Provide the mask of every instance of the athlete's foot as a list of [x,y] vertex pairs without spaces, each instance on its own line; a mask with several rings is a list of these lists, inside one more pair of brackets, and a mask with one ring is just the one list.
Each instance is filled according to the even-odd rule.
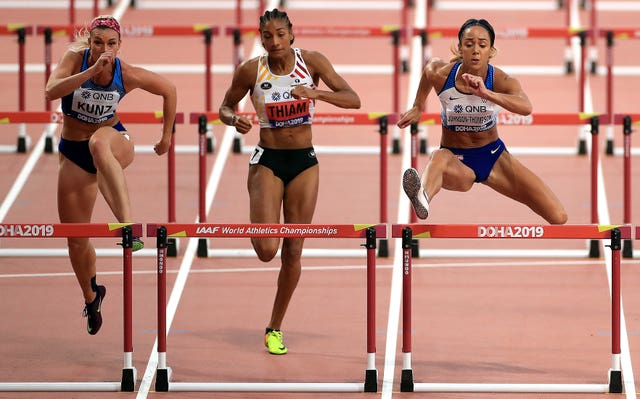
[[413,168],[410,168],[404,171],[402,184],[404,191],[408,197],[417,216],[421,219],[426,219],[429,214],[429,202],[426,194],[422,186],[421,180],[417,170]]
[[101,327],[102,323],[101,305],[103,300],[106,295],[106,289],[103,285],[98,285],[97,287],[95,299],[90,303],[85,304],[85,307],[83,312],[83,316],[87,318],[87,332],[92,335],[97,334]]

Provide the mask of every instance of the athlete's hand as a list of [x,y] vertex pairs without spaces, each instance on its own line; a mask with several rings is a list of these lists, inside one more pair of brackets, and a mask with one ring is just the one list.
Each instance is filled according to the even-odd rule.
[[469,88],[472,94],[477,96],[484,97],[483,95],[487,90],[484,84],[483,78],[482,77],[467,73],[465,73],[460,76],[465,82]]
[[238,117],[235,125],[234,126],[239,133],[244,134],[248,133],[252,127],[252,121],[247,118],[243,116],[238,115]]
[[306,98],[310,99],[314,99],[318,96],[316,90],[311,89],[303,85],[297,85],[290,92],[292,96],[296,99]]
[[97,75],[98,74],[110,66],[114,62],[115,56],[114,52],[111,50],[107,50],[100,54],[98,59],[95,63],[90,69]]
[[171,145],[171,138],[169,137],[165,139],[164,137],[154,145],[154,150],[157,155],[162,155],[166,153],[169,149]]
[[404,128],[420,121],[421,111],[416,107],[412,107],[412,108],[403,113],[401,113],[397,125],[400,128]]

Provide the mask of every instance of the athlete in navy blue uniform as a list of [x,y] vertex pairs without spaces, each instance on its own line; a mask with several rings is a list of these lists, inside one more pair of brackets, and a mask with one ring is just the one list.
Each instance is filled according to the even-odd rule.
[[[50,100],[61,98],[61,106],[64,116],[59,147],[58,210],[60,221],[64,223],[90,223],[98,191],[102,194],[118,222],[129,223],[133,221],[124,170],[134,160],[134,143],[116,114],[117,106],[126,93],[138,88],[163,98],[163,121],[162,136],[155,146],[155,152],[159,155],[166,153],[171,145],[171,138],[176,111],[177,94],[174,84],[154,72],[127,64],[117,57],[121,45],[120,26],[117,20],[110,16],[95,17],[85,32],[80,32],[52,73],[46,86],[45,95]],[[96,254],[93,246],[88,238],[68,238],[69,257],[85,300],[85,312],[88,334],[97,334],[102,324],[101,304],[107,289],[96,282]],[[136,237],[133,250],[140,250],[144,244]]]
[[567,213],[558,198],[543,181],[508,152],[498,135],[497,120],[499,109],[522,115],[529,115],[532,111],[532,106],[519,81],[488,62],[497,53],[494,46],[495,34],[491,25],[484,19],[469,19],[460,27],[457,47],[453,47],[454,58],[448,62],[433,57],[424,68],[412,108],[401,115],[397,125],[401,128],[418,123],[428,95],[432,88],[437,94],[441,104],[442,127],[441,146],[431,154],[429,161],[421,176],[414,168],[406,169],[403,176],[403,188],[419,218],[426,219],[429,213],[429,202],[442,188],[462,192],[470,190],[474,183],[482,183],[502,194],[526,205],[551,224],[563,224],[567,222]]
[[[260,18],[260,38],[267,53],[244,62],[235,70],[232,82],[219,109],[221,120],[243,134],[248,134],[254,123],[245,117],[237,115],[234,110],[243,97],[249,93],[260,124],[259,141],[249,160],[248,187],[250,203],[250,219],[252,223],[281,223],[281,213],[285,223],[311,223],[318,195],[319,175],[319,166],[312,143],[312,124],[316,101],[323,101],[342,108],[360,108],[360,100],[358,96],[343,78],[337,73],[327,58],[319,52],[292,48],[294,37],[292,25],[286,12],[275,9],[265,12]],[[282,355],[288,353],[280,329],[288,306],[301,274],[301,257],[304,238],[283,238],[282,243],[280,272],[270,320],[265,332],[265,345],[271,354]],[[267,262],[275,258],[280,242],[280,238],[252,238],[252,244],[260,260]],[[330,90],[317,89],[321,80]]]

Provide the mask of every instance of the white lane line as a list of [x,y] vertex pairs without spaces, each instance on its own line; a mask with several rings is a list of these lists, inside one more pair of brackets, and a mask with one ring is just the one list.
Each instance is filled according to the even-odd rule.
[[[194,254],[196,254],[199,238],[190,238],[187,249],[189,250],[188,254],[182,262],[167,305],[167,313],[166,332],[170,331],[171,324],[175,315],[188,276],[193,262]],[[228,156],[231,152],[236,132],[235,128],[231,127],[227,127],[224,134],[223,141],[213,167],[207,186],[205,198],[207,215],[210,209],[222,175]],[[147,366],[136,395],[136,399],[146,399],[150,390],[153,377],[156,373],[158,362],[158,355],[157,351],[158,343],[157,337],[148,361]],[[251,57],[261,54],[262,50],[259,38],[255,38],[254,44]],[[269,0],[268,9],[275,8],[278,0]],[[242,110],[246,102],[247,96],[243,100],[239,105],[239,109]]]
[[[381,394],[381,399],[390,399],[393,395],[394,381],[400,319],[400,312],[402,300],[403,266],[403,251],[400,239],[395,239],[396,241],[393,259],[393,268],[390,293],[385,350],[384,358]],[[410,77],[406,104],[411,104],[417,90],[422,70],[422,44],[419,38],[415,37],[411,40]],[[408,223],[410,212],[409,202],[400,186],[397,219],[399,223]],[[426,0],[417,0],[414,12],[415,17],[414,26],[418,28],[426,27]],[[403,170],[409,167],[411,162],[411,151],[404,150],[402,160]],[[411,136],[405,132],[403,144],[403,148],[407,149],[411,148]]]
[[[622,296],[620,297],[620,334],[621,356],[621,365],[625,397],[628,399],[636,399],[636,392],[627,331]],[[598,207],[597,211],[599,224],[610,224],[609,206],[607,198],[601,159],[599,157],[597,167],[597,187]],[[587,73],[584,88],[585,112],[593,112],[593,101],[589,75]],[[604,249],[605,265],[610,293],[612,292],[611,271],[611,262],[612,256],[611,251]],[[580,26],[579,14],[576,0],[573,0],[571,4],[571,26]],[[575,59],[579,59],[580,49],[578,40],[572,40],[572,48]],[[587,140],[588,153],[591,154],[591,141]]]

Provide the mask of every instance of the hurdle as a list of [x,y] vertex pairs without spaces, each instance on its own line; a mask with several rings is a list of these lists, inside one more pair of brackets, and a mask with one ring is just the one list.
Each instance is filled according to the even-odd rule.
[[[571,21],[571,0],[557,0],[555,5],[552,1],[546,2],[535,2],[531,1],[527,2],[515,2],[511,3],[499,2],[484,2],[481,8],[485,11],[492,10],[504,10],[508,9],[516,11],[539,10],[550,10],[548,11],[560,10],[564,12],[565,20],[565,28],[559,29],[570,29]],[[439,4],[436,8],[444,10],[458,10],[462,9],[466,10],[478,8],[476,3],[468,1],[448,1],[443,4]],[[567,39],[567,45],[564,58],[565,64],[565,70],[567,74],[572,73],[574,69],[573,57],[571,56],[570,41],[571,40]],[[436,5],[436,0],[426,0],[426,20],[431,22],[431,14]],[[498,30],[496,30],[496,37],[498,37]]]
[[[590,223],[598,224],[598,213],[597,172],[599,156],[599,144],[598,137],[601,120],[607,123],[609,119],[607,115],[601,115],[589,113],[542,113],[525,116],[502,111],[498,115],[497,125],[525,126],[544,125],[589,125],[591,133],[590,174]],[[418,152],[417,125],[437,125],[441,123],[441,115],[434,113],[424,113],[417,124],[411,127],[411,164],[415,167],[417,163]],[[564,147],[549,148],[545,147],[532,147],[520,148],[509,148],[509,152],[513,154],[539,155],[544,154],[564,155],[575,154],[571,149]],[[588,251],[588,256],[594,258],[599,256],[598,240],[591,240]],[[516,252],[504,251],[491,251],[490,256],[499,256],[504,255],[510,257],[516,255]],[[430,256],[446,256],[446,251],[430,250]],[[564,251],[566,256],[584,255],[583,251]],[[420,257],[417,241],[415,242],[413,256]],[[474,250],[465,253],[472,256],[477,256],[482,250]],[[455,256],[460,256],[466,251],[454,250]],[[411,211],[412,222],[416,221],[415,213]],[[531,252],[519,252],[525,256],[531,256]],[[555,257],[561,255],[556,252],[551,255]]]
[[[334,153],[380,154],[380,223],[384,224],[388,222],[387,200],[388,184],[387,170],[389,150],[387,140],[388,124],[397,122],[397,114],[385,113],[322,113],[314,115],[313,123],[317,125],[378,125],[380,136],[380,147],[359,147],[313,146],[317,154]],[[192,112],[189,116],[190,124],[198,124],[199,142],[199,200],[199,223],[205,223],[207,219],[206,212],[206,179],[207,173],[204,135],[209,130],[207,126],[211,124],[223,124],[218,113],[208,112]],[[329,253],[319,250],[313,256],[358,257],[362,255],[360,251],[355,250],[336,250],[332,249]],[[255,256],[253,250],[217,250],[211,256]],[[199,242],[197,253],[199,257],[209,257],[209,251],[206,239],[202,238]],[[378,255],[382,257],[388,257],[388,243],[385,237],[380,240]],[[247,118],[255,124],[259,123],[256,113],[240,112],[237,114]],[[250,147],[243,145],[237,152],[249,154],[254,150]],[[309,254],[309,249],[303,249],[303,255]]]
[[[392,237],[402,239],[403,259],[403,365],[401,381],[401,391],[406,392],[418,391],[447,392],[583,392],[622,393],[622,383],[620,331],[621,325],[620,262],[621,239],[630,239],[632,226],[579,225],[527,225],[505,224],[454,224],[448,225],[408,224],[402,225],[392,225]],[[586,239],[599,240],[610,239],[611,258],[611,319],[612,337],[611,344],[612,366],[609,372],[607,384],[510,384],[488,383],[414,383],[412,364],[411,318],[412,240],[414,238],[445,238],[454,239],[459,238],[482,239]]]
[[[161,224],[147,224],[147,237],[156,237],[157,243],[158,305],[158,358],[155,391],[255,391],[292,392],[377,392],[377,373],[375,357],[376,352],[375,339],[375,316],[376,238],[386,237],[386,225],[364,224],[347,225],[333,224],[320,225],[304,224]],[[168,237],[249,238],[365,238],[367,270],[367,299],[366,343],[367,351],[364,383],[341,382],[331,383],[298,383],[288,382],[278,383],[234,382],[171,382],[172,369],[167,366],[167,345],[166,340],[168,329],[166,318],[166,259],[167,241]]]
[[[11,124],[16,123],[27,124],[48,124],[53,125],[63,123],[63,112],[39,111],[28,111],[6,112],[0,111],[0,124]],[[174,134],[172,138],[172,144],[167,154],[168,174],[168,222],[175,222],[176,218],[175,183],[175,124],[184,124],[184,114],[177,111],[174,123]],[[117,114],[124,124],[153,124],[162,123],[163,111],[154,112],[118,112]],[[22,249],[0,248],[0,257],[17,256],[68,256],[67,249],[58,250],[52,249],[32,248]],[[99,256],[117,256],[120,252],[116,249],[102,249],[98,248],[95,253]],[[153,146],[136,146],[135,153],[153,153]],[[145,255],[154,257],[156,251],[143,249],[136,254],[136,256]],[[53,150],[53,136],[48,144]]]
[[[632,153],[631,146],[631,140],[632,126],[640,124],[640,114],[630,115],[615,114],[613,118],[615,124],[621,123],[623,127],[623,223],[628,225],[631,221],[631,206],[632,202],[631,195],[632,191],[631,186],[631,157]],[[634,258],[634,253],[631,239],[623,240],[623,248],[622,253],[624,258]]]
[[[32,34],[35,29],[31,26],[26,26],[22,24],[11,24],[7,25],[0,25],[0,36],[13,35],[17,35],[18,51],[18,111],[25,111],[26,107],[26,98],[25,57],[25,47],[27,34]],[[2,146],[2,152],[17,152],[22,153],[26,152],[29,146],[29,137],[26,133],[26,126],[24,123],[19,125],[17,143],[17,147],[10,146]]]
[[[599,31],[600,36],[606,38],[606,103],[607,113],[610,117],[614,115],[613,95],[614,69],[614,45],[616,40],[623,40],[640,38],[640,28],[618,28],[614,29],[603,29]],[[619,154],[623,151],[614,148],[614,124],[619,123],[619,118],[612,117],[609,121],[607,133],[607,137],[606,154],[610,155]],[[634,72],[637,73],[637,67]],[[629,71],[629,74],[634,73]]]
[[116,382],[0,382],[0,391],[23,391],[27,392],[36,391],[130,391],[134,391],[136,380],[136,371],[132,361],[133,348],[132,331],[132,241],[133,237],[141,237],[143,233],[141,224],[121,223],[61,223],[55,224],[43,223],[13,224],[1,223],[0,228],[0,238],[42,239],[55,238],[88,237],[92,238],[105,237],[121,237],[123,264],[123,318],[124,366],[122,370],[121,380]]

